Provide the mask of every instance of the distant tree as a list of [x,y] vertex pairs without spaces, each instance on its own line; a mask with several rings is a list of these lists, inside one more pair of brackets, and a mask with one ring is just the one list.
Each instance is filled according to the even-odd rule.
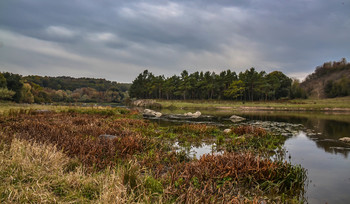
[[213,97],[216,86],[215,85],[215,79],[216,77],[214,72],[212,73],[208,71],[206,73],[205,71],[204,77],[205,87],[204,87],[207,92],[207,99],[212,99]]
[[17,102],[20,102],[21,98],[21,92],[23,85],[22,79],[21,75],[9,73],[10,72],[5,72],[7,73],[3,73],[3,75],[6,79],[7,86],[8,90],[11,90],[15,92],[15,95],[13,96],[13,100]]
[[188,93],[191,88],[191,84],[189,78],[188,72],[185,70],[183,70],[181,74],[181,81],[180,85],[179,90],[182,94],[184,100],[186,100],[186,97]]
[[249,100],[253,101],[254,99],[254,95],[257,95],[260,87],[259,87],[262,83],[263,78],[265,74],[265,72],[262,72],[258,73],[253,67],[248,70],[246,70],[243,74],[242,71],[239,75],[239,79],[243,81],[245,85],[245,90],[246,94],[244,95],[248,96]]
[[273,99],[278,99],[284,97],[288,97],[290,93],[290,88],[292,83],[292,79],[291,79],[279,71],[276,71],[269,73],[266,77],[267,82],[270,86],[270,93],[274,94],[272,96]]
[[24,83],[20,92],[21,93],[20,96],[20,102],[25,103],[33,103],[34,101],[34,97],[32,93],[31,92],[31,85],[28,83]]
[[243,81],[239,80],[235,80],[237,81],[233,81],[227,90],[224,91],[226,97],[236,99],[241,96],[242,96],[244,89],[244,85]]
[[7,84],[6,79],[2,73],[0,73],[0,88],[7,88]]
[[156,98],[161,99],[162,95],[162,90],[164,82],[164,76],[162,75],[163,76],[158,76],[154,77],[150,84],[151,84],[151,89],[153,91],[151,92],[155,94]]
[[301,89],[300,82],[298,79],[293,79],[290,91],[290,97],[291,99],[300,98],[306,98],[307,96],[306,92],[302,87]]
[[337,81],[330,80],[326,82],[326,84],[324,88],[325,93],[328,98],[338,97],[342,96],[346,96],[350,95],[350,79],[343,77],[343,78]]
[[154,75],[150,72],[148,70],[144,70],[142,74],[141,72],[136,79],[133,82],[130,88],[129,92],[131,97],[134,98],[151,98],[152,90],[153,92],[151,83],[154,77]]
[[15,94],[15,92],[7,89],[8,88],[0,88],[0,100],[12,100],[12,98]]
[[165,93],[166,99],[173,99],[177,96],[178,90],[177,90],[180,84],[180,78],[177,76],[175,75],[171,77],[166,79],[163,85],[163,92]]

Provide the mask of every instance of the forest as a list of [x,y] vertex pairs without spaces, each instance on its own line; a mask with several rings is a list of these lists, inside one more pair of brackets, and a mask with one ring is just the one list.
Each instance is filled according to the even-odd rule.
[[214,72],[195,72],[190,74],[185,69],[179,76],[175,75],[167,78],[162,75],[156,76],[147,70],[139,74],[130,87],[129,94],[131,98],[148,99],[186,100],[199,99],[233,100],[250,101],[267,101],[283,99],[289,99],[314,97],[316,91],[319,95],[315,98],[330,98],[346,96],[350,96],[350,65],[344,57],[339,61],[327,62],[320,66],[317,66],[314,72],[306,77],[302,84],[299,80],[290,78],[280,71],[274,71],[270,73],[263,71],[257,72],[254,67],[239,73],[229,70],[223,71],[218,74]]
[[127,91],[130,85],[113,82],[104,79],[84,78],[63,77],[33,76],[23,76],[13,73],[5,72],[0,74],[0,100],[11,101],[22,103],[41,103],[64,102],[90,102],[107,103],[111,102],[118,103],[124,100],[127,96]]
[[268,74],[264,71],[258,72],[253,67],[244,72],[240,72],[239,74],[231,70],[223,71],[218,74],[214,72],[195,72],[190,74],[185,70],[178,76],[175,75],[171,77],[166,78],[162,75],[157,77],[147,70],[146,70],[139,74],[132,84],[129,91],[130,96],[134,98],[171,99],[208,99],[231,100],[242,100],[246,101],[265,100],[272,100],[292,98],[306,98],[306,94],[304,90],[300,88],[300,84],[298,80],[294,80],[288,77],[280,71],[275,71]]

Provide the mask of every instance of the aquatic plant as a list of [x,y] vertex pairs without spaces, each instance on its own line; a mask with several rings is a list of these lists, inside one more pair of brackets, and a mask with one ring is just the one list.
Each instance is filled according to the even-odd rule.
[[303,188],[306,177],[305,170],[299,167],[295,167],[287,163],[275,162],[256,156],[250,153],[225,153],[222,155],[204,155],[198,160],[179,164],[169,173],[171,184],[169,194],[178,198],[176,202],[187,202],[191,201],[202,202],[217,202],[246,201],[245,198],[240,199],[240,195],[245,194],[254,197],[265,194],[275,195],[282,194],[292,197],[304,194]]
[[243,135],[251,135],[258,136],[262,137],[267,135],[267,131],[265,129],[258,127],[250,126],[246,125],[242,125],[242,126],[233,127],[232,129],[232,133],[233,133],[240,136]]

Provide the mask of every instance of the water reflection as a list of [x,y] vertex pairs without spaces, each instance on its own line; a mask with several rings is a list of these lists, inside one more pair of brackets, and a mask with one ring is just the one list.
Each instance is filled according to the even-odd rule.
[[177,142],[176,141],[174,145],[173,145],[177,152],[183,151],[188,155],[193,158],[200,159],[200,157],[206,154],[220,154],[223,152],[219,151],[216,151],[215,147],[216,145],[217,144],[213,143],[208,144],[202,143],[198,145],[188,145],[180,144]]
[[346,159],[341,155],[331,152],[324,151],[312,140],[303,131],[297,135],[286,140],[285,147],[288,152],[288,156],[291,155],[291,162],[294,164],[301,164],[308,172],[309,183],[307,187],[306,196],[309,203],[350,203],[350,162],[346,157]]
[[[285,113],[280,113],[281,115],[277,112],[273,114],[263,113],[265,112],[261,112],[254,115],[251,113],[247,114],[243,113],[241,115],[250,119],[260,120],[264,121],[268,121],[287,122],[295,124],[302,124],[304,128],[302,129],[306,132],[306,136],[313,140],[316,143],[317,147],[322,149],[326,152],[334,154],[342,154],[346,158],[348,158],[350,149],[350,145],[343,142],[339,141],[340,138],[350,136],[350,124],[349,115],[332,115],[323,113],[311,114],[304,113],[296,115],[289,115]],[[324,119],[327,118],[333,118],[334,119]]]

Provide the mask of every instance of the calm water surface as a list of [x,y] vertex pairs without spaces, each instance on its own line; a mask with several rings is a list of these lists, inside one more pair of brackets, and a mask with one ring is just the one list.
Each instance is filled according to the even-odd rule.
[[[235,125],[228,118],[234,114],[248,119],[240,123],[260,126],[275,131],[279,132],[287,137],[284,146],[287,151],[286,160],[294,164],[299,164],[307,170],[308,180],[306,189],[306,198],[308,203],[350,203],[350,145],[340,142],[338,138],[345,137],[350,137],[350,114],[330,113],[300,112],[232,112],[210,111],[202,111],[203,116],[195,119],[189,118],[177,117],[188,111],[194,112],[197,110],[179,110],[175,111],[165,110],[161,110],[164,115],[161,119],[152,120],[162,125],[189,123],[207,123],[220,126],[223,128]],[[195,146],[186,149],[190,154],[198,158],[202,155],[213,151],[212,145],[205,144],[201,147]]]

